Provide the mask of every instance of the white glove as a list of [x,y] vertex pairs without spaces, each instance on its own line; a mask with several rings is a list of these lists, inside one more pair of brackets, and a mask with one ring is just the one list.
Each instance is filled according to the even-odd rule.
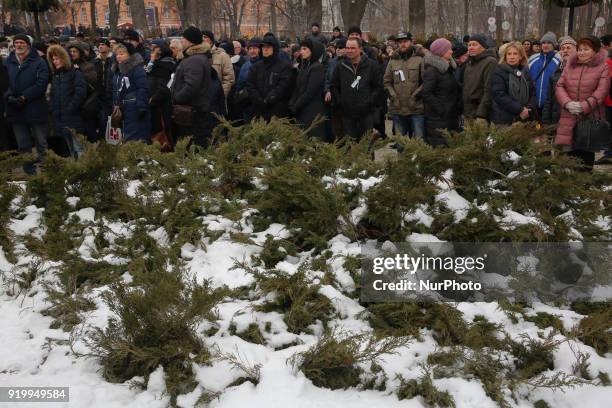
[[577,115],[583,112],[583,109],[580,103],[578,102],[573,101],[568,103],[567,103],[566,107],[569,112],[573,114]]

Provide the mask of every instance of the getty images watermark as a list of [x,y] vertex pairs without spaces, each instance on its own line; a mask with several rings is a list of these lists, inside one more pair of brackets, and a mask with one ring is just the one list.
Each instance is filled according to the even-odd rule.
[[605,242],[571,243],[457,243],[449,242],[421,243],[381,243],[372,241],[362,246],[361,301],[367,302],[407,301],[428,299],[443,301],[491,301],[504,299],[514,301],[592,301],[612,299],[612,243]]
[[[485,261],[488,255],[475,257],[427,256],[423,253],[418,256],[412,256],[405,253],[389,257],[377,257],[373,258],[372,274],[381,275],[390,272],[400,272],[407,273],[413,276],[419,271],[429,271],[434,270],[454,273],[460,276],[468,271],[476,271],[480,272],[485,270]],[[455,279],[432,280],[428,279],[421,279],[413,280],[406,278],[388,282],[383,278],[372,281],[372,288],[376,291],[465,291],[482,291],[482,286],[481,282],[467,281],[462,281]]]

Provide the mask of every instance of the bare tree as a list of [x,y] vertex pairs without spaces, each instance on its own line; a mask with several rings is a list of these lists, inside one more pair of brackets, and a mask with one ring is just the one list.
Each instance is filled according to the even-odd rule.
[[426,37],[426,24],[425,26],[426,19],[425,4],[425,0],[411,0],[409,7],[409,18],[410,28],[416,36]]
[[121,5],[121,0],[109,0],[109,26],[111,31],[111,35],[116,36],[118,35],[118,28],[119,12]]
[[308,24],[315,22],[322,23],[323,14],[322,1],[320,0],[306,0],[307,14]]
[[96,13],[96,0],[89,0],[90,8],[91,29],[95,32],[96,28],[97,28]]
[[368,4],[368,0],[340,0],[340,12],[342,15],[342,21],[344,24],[344,28],[347,29],[353,26],[361,26],[361,21],[365,12],[366,8]]
[[550,31],[556,33],[560,33],[563,19],[563,9],[555,4],[551,4],[549,8],[546,11],[546,17],[544,25],[544,32],[548,32]]
[[227,15],[230,27],[230,34],[231,38],[238,38],[240,35],[240,29],[244,17],[244,13],[246,8],[251,0],[220,0],[218,1],[220,9]]
[[147,21],[145,11],[144,0],[129,0],[129,5],[134,26],[142,31],[144,37],[146,38],[150,36],[150,32]]

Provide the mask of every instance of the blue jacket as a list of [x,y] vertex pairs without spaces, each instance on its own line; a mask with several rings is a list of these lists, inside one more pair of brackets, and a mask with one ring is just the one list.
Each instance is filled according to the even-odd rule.
[[148,82],[140,54],[135,53],[124,63],[113,66],[112,95],[113,106],[121,106],[123,115],[123,125],[122,129],[124,142],[138,140],[148,142],[150,138],[150,123],[149,98]]
[[6,108],[7,120],[13,123],[43,123],[48,121],[48,108],[45,98],[45,94],[49,80],[49,69],[45,60],[40,57],[35,49],[31,48],[30,54],[26,58],[21,66],[13,50],[5,62],[8,71],[9,83],[9,89],[4,96],[6,98],[11,95],[17,97],[22,96],[26,96],[26,105],[21,109],[17,109],[7,104]]
[[561,61],[554,51],[547,54],[540,53],[532,55],[529,59],[529,68],[531,77],[535,83],[536,89],[536,99],[538,108],[542,108],[548,95],[548,88],[550,83],[550,79],[557,69]]
[[72,128],[80,132],[84,132],[84,124],[81,115],[81,108],[87,97],[87,84],[82,73],[78,69],[70,68],[71,69],[58,71],[53,74],[51,93],[51,106],[53,117],[53,122],[55,129]]
[[236,83],[236,92],[246,87],[248,78],[249,72],[251,68],[259,59],[259,57],[254,59],[248,58],[241,67],[239,73],[238,80]]

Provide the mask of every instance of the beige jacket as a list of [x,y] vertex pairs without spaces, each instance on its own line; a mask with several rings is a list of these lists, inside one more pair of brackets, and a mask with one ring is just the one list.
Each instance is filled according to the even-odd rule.
[[214,68],[218,75],[221,81],[225,96],[227,97],[235,81],[235,77],[233,67],[231,60],[229,56],[223,49],[213,46],[212,51],[212,68]]

